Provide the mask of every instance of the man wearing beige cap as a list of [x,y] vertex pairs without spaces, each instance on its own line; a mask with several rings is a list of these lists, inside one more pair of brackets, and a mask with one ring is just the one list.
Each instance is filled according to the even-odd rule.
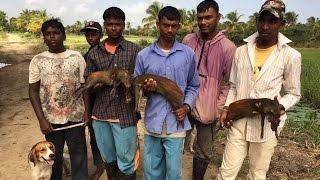
[[[223,122],[228,112],[228,107],[230,103],[241,99],[252,98],[278,98],[279,102],[283,107],[281,111],[280,124],[278,128],[279,133],[285,124],[286,114],[284,113],[301,99],[300,90],[301,54],[288,45],[291,41],[278,31],[286,24],[283,18],[285,11],[285,4],[279,0],[268,0],[262,6],[256,20],[257,32],[244,40],[248,43],[238,48],[237,48],[230,75],[230,88],[223,112],[220,117],[220,122]],[[226,180],[235,179],[242,165],[244,159],[248,154],[249,160],[249,171],[247,177],[249,179],[266,179],[266,175],[277,141],[275,134],[271,129],[268,118],[265,119],[264,134],[260,138],[261,129],[260,122],[261,116],[257,116],[250,118],[244,118],[230,124],[225,150],[223,156],[223,160],[217,178]]]

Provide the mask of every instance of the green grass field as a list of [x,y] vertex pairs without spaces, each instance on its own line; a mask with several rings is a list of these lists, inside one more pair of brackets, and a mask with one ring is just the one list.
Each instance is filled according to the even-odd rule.
[[[302,97],[301,102],[296,109],[300,109],[300,117],[289,117],[285,131],[285,132],[289,130],[300,133],[299,137],[295,137],[295,141],[301,142],[305,142],[307,141],[318,146],[320,145],[320,91],[320,85],[319,81],[320,77],[320,49],[298,49],[302,56],[302,61],[301,84],[301,89]],[[313,109],[308,108],[309,105],[313,107]]]
[[300,49],[299,51],[301,52],[302,56],[302,69],[301,78],[302,92],[303,100],[307,102],[312,104],[315,107],[319,109],[320,107],[320,82],[319,84],[320,76],[320,49]]

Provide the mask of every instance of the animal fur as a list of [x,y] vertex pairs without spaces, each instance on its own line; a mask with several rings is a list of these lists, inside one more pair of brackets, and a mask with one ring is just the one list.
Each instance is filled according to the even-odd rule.
[[119,85],[122,84],[125,86],[126,92],[126,102],[130,102],[132,100],[132,96],[130,91],[131,89],[132,79],[130,74],[128,70],[124,69],[116,68],[108,68],[108,69],[101,71],[97,71],[92,73],[87,77],[85,85],[81,86],[80,88],[76,90],[76,96],[78,97],[80,96],[82,91],[88,89],[92,89],[96,84],[101,83],[108,86],[113,86],[111,93],[111,94],[114,98],[116,94],[116,90]]
[[[172,109],[175,110],[180,108],[184,106],[183,105],[182,103],[184,98],[184,94],[177,84],[168,78],[156,75],[148,74],[138,75],[134,80],[135,101],[136,102],[135,107],[135,108],[137,112],[140,108],[140,100],[143,94],[143,86],[146,80],[150,78],[154,79],[157,83],[157,85],[156,92],[162,95],[169,101],[172,106]],[[179,121],[178,126],[180,125],[184,128],[184,124],[183,121]]]
[[236,121],[245,117],[253,117],[260,114],[261,116],[261,131],[260,138],[263,138],[264,132],[264,122],[266,115],[269,119],[270,124],[271,122],[271,127],[272,131],[274,131],[277,138],[278,138],[277,128],[278,128],[280,121],[280,113],[281,109],[284,109],[282,105],[280,105],[276,97],[275,96],[274,100],[268,99],[269,98],[253,99],[244,99],[236,101],[230,104],[228,108],[228,112],[226,118],[224,122],[220,122],[220,129],[229,122],[232,121],[232,122]]
[[34,145],[31,149],[29,153],[28,160],[31,170],[32,179],[35,180],[48,180],[51,178],[52,170],[52,166],[54,162],[55,154],[55,148],[53,144],[53,143],[46,141],[41,141]]

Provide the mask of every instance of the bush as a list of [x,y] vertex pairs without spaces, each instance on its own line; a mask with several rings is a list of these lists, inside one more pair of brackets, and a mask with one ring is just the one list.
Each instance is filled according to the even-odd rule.
[[148,41],[149,40],[144,39],[140,39],[138,42],[139,45],[144,48],[145,47],[149,46],[153,43]]
[[6,39],[7,37],[7,36],[6,32],[2,31],[0,31],[0,40],[2,41]]

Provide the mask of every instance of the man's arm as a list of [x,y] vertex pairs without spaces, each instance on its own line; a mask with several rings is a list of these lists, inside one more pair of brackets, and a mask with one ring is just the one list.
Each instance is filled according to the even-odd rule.
[[85,110],[83,116],[83,123],[84,121],[85,125],[89,125],[87,124],[90,123],[92,119],[91,118],[91,107],[92,109],[91,105],[90,100],[91,97],[88,89],[87,89],[83,91],[82,96],[83,94],[83,99]]
[[237,69],[238,63],[237,50],[234,57],[234,58],[232,62],[231,68],[229,81],[230,89],[229,89],[225,104],[224,106],[230,106],[228,105],[235,101],[236,95],[236,82],[238,77],[237,72],[238,74]]
[[232,64],[234,57],[236,49],[236,47],[233,43],[229,42],[226,45],[226,49],[224,52],[224,57],[225,57],[224,61],[225,63],[223,69],[223,76],[220,82],[219,81],[220,87],[217,88],[221,89],[217,92],[220,92],[218,96],[217,102],[217,106],[219,114],[221,114],[222,110],[227,98],[230,87],[230,85],[229,81]]
[[134,70],[133,77],[137,77],[136,76],[144,74],[144,70],[143,63],[142,55],[138,53],[137,57],[136,58]]
[[50,133],[53,129],[51,125],[45,117],[41,106],[40,98],[39,94],[40,86],[40,81],[37,81],[37,82],[30,84],[29,85],[29,97],[32,105],[37,117],[39,122],[40,128],[43,134],[45,134]]
[[283,88],[285,95],[281,98],[279,102],[285,109],[286,110],[293,106],[294,105],[300,100],[301,96],[301,84],[300,80],[301,70],[301,55],[300,53],[294,57],[290,58],[285,66],[283,78],[284,78],[283,84]]
[[195,103],[195,100],[198,94],[198,90],[200,85],[198,71],[197,73],[196,66],[196,58],[195,54],[193,54],[191,63],[188,71],[187,84],[185,92],[185,96],[184,103],[185,104],[189,105],[191,108],[194,107]]
[[[87,54],[86,59],[80,58],[80,82],[83,86],[84,84],[86,79],[89,74],[93,72],[97,69],[91,57],[92,57],[92,53],[90,56],[90,50]],[[95,97],[90,94],[90,90],[88,89],[87,89],[82,92],[82,96],[84,104],[84,108],[85,108],[83,115],[83,121],[85,124],[86,125],[91,122],[92,109],[91,105],[92,100],[90,99]]]

